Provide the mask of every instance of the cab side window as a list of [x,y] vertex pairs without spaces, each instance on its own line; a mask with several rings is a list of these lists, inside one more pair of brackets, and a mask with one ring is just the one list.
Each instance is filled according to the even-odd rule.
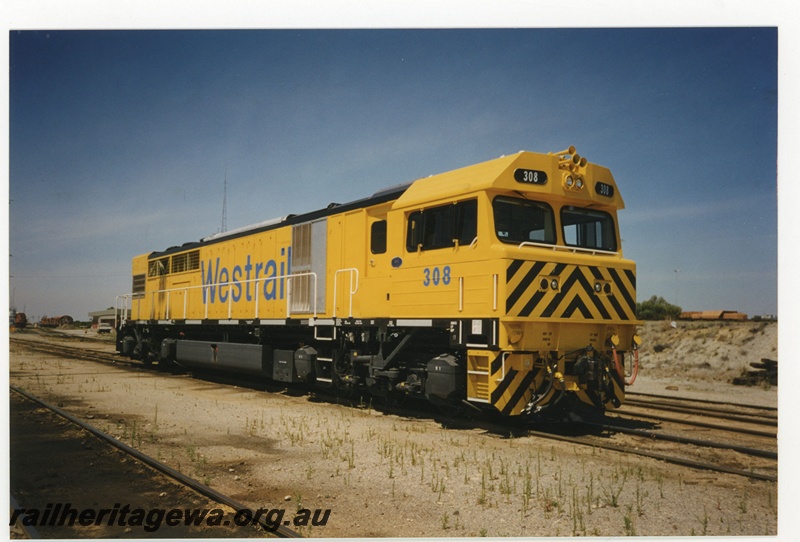
[[477,236],[477,200],[470,200],[456,204],[456,227],[455,232],[459,245],[470,245]]
[[372,223],[371,227],[370,246],[372,254],[384,254],[387,249],[387,224],[386,220],[381,220]]
[[436,207],[411,213],[408,218],[407,235],[407,251],[412,252],[419,250],[431,250],[452,247],[456,245],[469,245],[477,235],[477,200],[470,200],[462,202]]

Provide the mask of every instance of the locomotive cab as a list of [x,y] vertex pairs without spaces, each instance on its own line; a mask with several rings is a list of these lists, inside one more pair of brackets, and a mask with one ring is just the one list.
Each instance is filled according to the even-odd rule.
[[420,317],[420,306],[428,315],[455,318],[451,323],[456,345],[463,350],[467,386],[464,399],[474,404],[488,405],[505,415],[528,414],[559,402],[568,392],[597,410],[618,407],[624,399],[626,354],[628,368],[635,364],[635,264],[623,258],[615,213],[625,207],[608,169],[587,162],[571,149],[552,155],[522,153],[415,182],[392,208],[403,219],[397,230],[403,233],[404,259],[396,265],[392,278],[392,313]]

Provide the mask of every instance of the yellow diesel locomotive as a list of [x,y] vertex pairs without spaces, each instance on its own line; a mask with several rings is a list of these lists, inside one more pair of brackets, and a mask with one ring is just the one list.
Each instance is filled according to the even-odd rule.
[[635,264],[622,255],[616,212],[625,206],[610,171],[577,155],[574,147],[555,153],[520,152],[377,192],[370,197],[304,214],[287,216],[132,258],[133,292],[118,298],[117,347],[121,354],[166,368],[177,366],[241,373],[273,381],[371,394],[389,399],[415,396],[445,408],[469,407],[515,417],[562,411],[582,404],[599,411],[620,406],[638,367]]

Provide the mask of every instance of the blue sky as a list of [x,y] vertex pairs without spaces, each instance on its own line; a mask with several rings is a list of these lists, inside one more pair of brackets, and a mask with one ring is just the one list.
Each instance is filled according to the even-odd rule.
[[113,305],[115,295],[129,292],[131,256],[199,239],[220,229],[224,179],[227,175],[227,224],[230,229],[289,213],[297,213],[367,196],[378,189],[522,150],[549,152],[575,145],[579,154],[610,168],[627,205],[619,217],[625,255],[638,263],[638,300],[658,294],[688,310],[727,309],[754,314],[777,313],[777,257],[778,31],[775,27],[683,28],[152,31],[10,31],[9,158],[9,266],[12,301],[30,316],[69,314],[85,320],[88,312]]

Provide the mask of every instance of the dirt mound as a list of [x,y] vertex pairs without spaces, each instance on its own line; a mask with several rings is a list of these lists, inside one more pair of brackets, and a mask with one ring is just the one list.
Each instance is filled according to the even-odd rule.
[[643,342],[640,353],[641,370],[654,378],[664,379],[673,378],[723,382],[728,383],[750,368],[750,362],[759,362],[761,358],[778,359],[777,346],[777,322],[676,321],[674,325],[670,322],[647,322],[639,329]]

